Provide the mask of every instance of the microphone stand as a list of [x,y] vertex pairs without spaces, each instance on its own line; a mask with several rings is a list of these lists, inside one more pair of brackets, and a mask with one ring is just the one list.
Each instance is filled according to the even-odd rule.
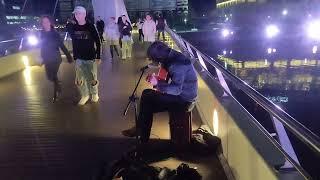
[[[127,105],[124,111],[123,115],[126,116],[129,108],[131,104],[134,108],[135,118],[136,130],[138,130],[138,107],[137,100],[140,99],[136,96],[136,92],[137,88],[139,85],[143,75],[146,72],[144,71],[148,68],[142,68],[141,70],[141,74],[137,83],[130,97],[129,98],[128,104]],[[136,134],[136,143],[138,146],[139,140],[138,142],[139,137],[137,131]],[[136,158],[137,156],[138,150],[136,150],[135,155]]]

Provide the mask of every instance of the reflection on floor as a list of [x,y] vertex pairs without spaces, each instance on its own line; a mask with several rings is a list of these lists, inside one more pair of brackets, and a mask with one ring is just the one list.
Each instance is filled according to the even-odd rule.
[[[134,139],[129,139],[122,136],[121,131],[133,125],[133,109],[131,108],[126,118],[122,114],[129,96],[135,85],[140,74],[139,69],[146,64],[145,57],[141,44],[135,43],[134,50],[134,57],[130,60],[111,59],[107,53],[110,49],[106,48],[103,61],[99,68],[100,92],[100,102],[96,104],[89,103],[81,107],[75,105],[79,97],[74,82],[74,66],[66,63],[62,64],[59,74],[62,84],[63,92],[61,100],[57,103],[51,104],[52,86],[46,79],[43,67],[34,67],[1,79],[0,82],[0,179],[12,180],[67,179],[87,180],[92,178],[99,166],[104,162],[109,163],[121,157],[135,143]],[[197,166],[200,173],[204,174],[204,179],[212,179],[223,175],[216,156],[201,158],[194,156],[186,162],[191,162],[191,166]],[[154,138],[169,139],[169,134],[168,118],[166,113],[156,114],[152,133]],[[169,157],[163,161],[156,163],[160,166],[165,165],[175,169],[181,162],[177,158]],[[146,86],[146,83],[142,82],[138,90],[138,96]]]

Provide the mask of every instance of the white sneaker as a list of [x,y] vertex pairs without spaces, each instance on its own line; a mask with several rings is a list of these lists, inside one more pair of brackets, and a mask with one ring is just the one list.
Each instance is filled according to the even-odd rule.
[[84,96],[86,97],[82,97],[78,103],[78,105],[82,105],[87,104],[85,103],[89,100],[89,96]]
[[99,98],[98,94],[94,94],[93,96],[92,94],[91,101],[94,102],[98,102]]

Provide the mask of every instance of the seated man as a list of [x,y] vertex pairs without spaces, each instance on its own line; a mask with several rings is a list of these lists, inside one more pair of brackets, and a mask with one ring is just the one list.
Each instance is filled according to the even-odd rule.
[[143,144],[149,140],[153,118],[153,113],[168,111],[178,111],[187,109],[189,105],[196,100],[198,88],[196,73],[190,59],[181,53],[169,48],[164,42],[156,41],[148,48],[147,55],[149,59],[156,63],[160,63],[162,67],[168,72],[168,81],[160,80],[154,75],[148,76],[147,81],[156,89],[147,89],[143,91],[140,102],[140,106],[138,118],[136,126],[127,130],[123,131],[123,135],[132,137],[139,133],[140,140]]

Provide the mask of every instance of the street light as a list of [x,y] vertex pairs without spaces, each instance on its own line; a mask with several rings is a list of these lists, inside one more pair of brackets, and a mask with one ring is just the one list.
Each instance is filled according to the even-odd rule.
[[317,20],[317,21],[310,22],[308,25],[307,30],[308,35],[311,39],[320,40],[320,21]]
[[282,12],[282,15],[285,16],[288,14],[287,8],[286,10],[285,8]]
[[278,27],[275,25],[270,25],[266,27],[266,34],[268,38],[272,38],[278,35],[280,31]]

